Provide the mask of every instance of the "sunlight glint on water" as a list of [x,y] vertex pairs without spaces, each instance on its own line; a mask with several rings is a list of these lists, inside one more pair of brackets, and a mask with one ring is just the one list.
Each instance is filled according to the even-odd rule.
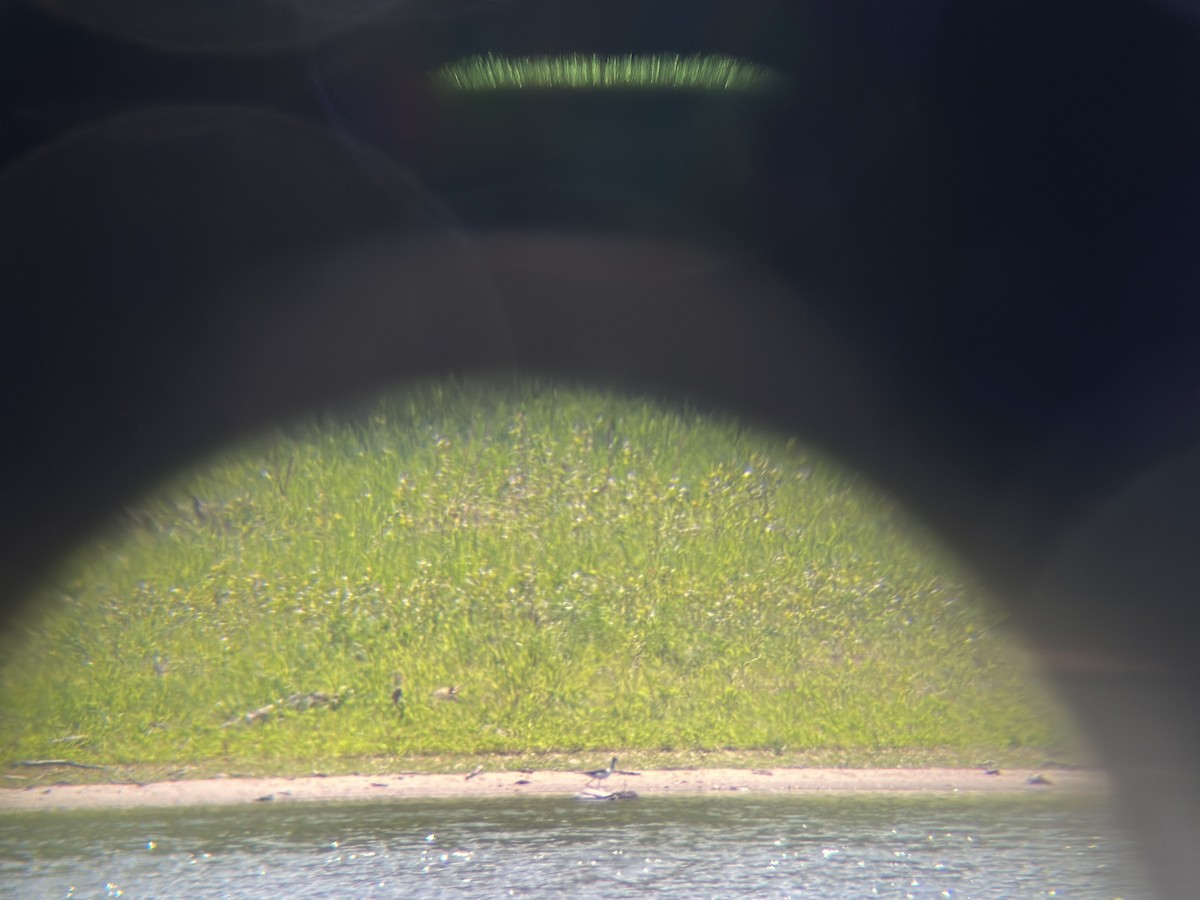
[[676,896],[965,897],[1149,897],[1128,840],[1118,834],[1102,797],[793,797],[645,798],[624,803],[587,803],[566,799],[392,802],[388,803],[25,815],[0,817],[1,877],[11,896],[138,896],[241,897],[310,895],[499,897],[503,896],[639,897],[650,891]]

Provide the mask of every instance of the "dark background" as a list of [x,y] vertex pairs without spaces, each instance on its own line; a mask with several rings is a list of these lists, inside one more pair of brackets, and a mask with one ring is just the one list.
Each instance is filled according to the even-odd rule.
[[[8,611],[56,559],[154,480],[267,422],[412,375],[516,368],[701,400],[818,442],[896,493],[997,589],[1121,782],[1121,798],[1166,895],[1187,896],[1200,880],[1196,646],[1200,524],[1200,15],[1187,3],[1004,0],[832,3],[715,0],[215,3],[160,0],[112,5],[50,0],[0,6],[0,576]],[[469,52],[721,52],[769,65],[789,78],[786,91],[745,99],[636,93],[451,97],[432,89],[424,73]]]

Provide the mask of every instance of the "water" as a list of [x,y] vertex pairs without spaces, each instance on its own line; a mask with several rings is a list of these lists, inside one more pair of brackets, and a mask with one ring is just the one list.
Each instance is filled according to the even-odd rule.
[[646,798],[620,802],[586,802],[562,798],[391,801],[368,803],[8,814],[0,816],[0,893],[7,897],[489,897],[641,897],[650,892],[678,897],[893,897],[1020,898],[1028,897],[1133,898],[1150,896],[1129,842],[1115,831],[1107,802],[1101,797],[827,796]]

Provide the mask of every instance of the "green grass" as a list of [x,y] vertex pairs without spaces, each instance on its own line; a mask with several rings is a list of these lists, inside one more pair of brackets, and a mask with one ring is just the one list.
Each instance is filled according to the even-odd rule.
[[[993,607],[884,496],[800,445],[744,429],[736,421],[601,393],[512,380],[418,385],[341,419],[320,418],[257,441],[177,480],[124,515],[121,526],[80,553],[33,602],[40,613],[6,636],[0,658],[0,762],[54,757],[108,766],[296,771],[358,769],[487,754],[558,760],[575,753],[669,754],[732,751],[798,760],[968,762],[1072,753],[1057,710],[1030,674]],[[393,672],[404,673],[404,710],[392,705]],[[291,705],[288,698],[318,691],[338,702]],[[247,723],[246,714],[275,703],[271,716]],[[438,700],[434,690],[457,685],[457,701]]]
[[762,66],[727,56],[709,55],[680,56],[666,54],[613,56],[575,55],[512,58],[489,55],[470,56],[443,66],[433,76],[435,83],[455,91],[485,91],[527,88],[542,89],[594,89],[603,88],[714,91],[757,91],[778,86],[782,80],[778,74]]

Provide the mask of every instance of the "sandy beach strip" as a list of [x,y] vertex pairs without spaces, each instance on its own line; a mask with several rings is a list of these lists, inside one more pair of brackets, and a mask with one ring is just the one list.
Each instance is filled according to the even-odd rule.
[[[410,798],[457,798],[513,796],[579,795],[588,783],[586,774],[557,771],[514,772],[484,770],[475,775],[402,773],[386,776],[225,777],[132,784],[44,785],[0,790],[0,812],[86,808],[118,808],[224,805],[260,802],[350,801]],[[978,769],[937,768],[899,769],[778,768],[774,769],[685,769],[646,771],[636,775],[615,774],[604,783],[603,791],[633,791],[642,796],[684,795],[824,793],[892,793],[915,792],[930,794],[985,793],[1107,792],[1110,783],[1104,772],[1077,769],[1005,770],[993,775]]]

